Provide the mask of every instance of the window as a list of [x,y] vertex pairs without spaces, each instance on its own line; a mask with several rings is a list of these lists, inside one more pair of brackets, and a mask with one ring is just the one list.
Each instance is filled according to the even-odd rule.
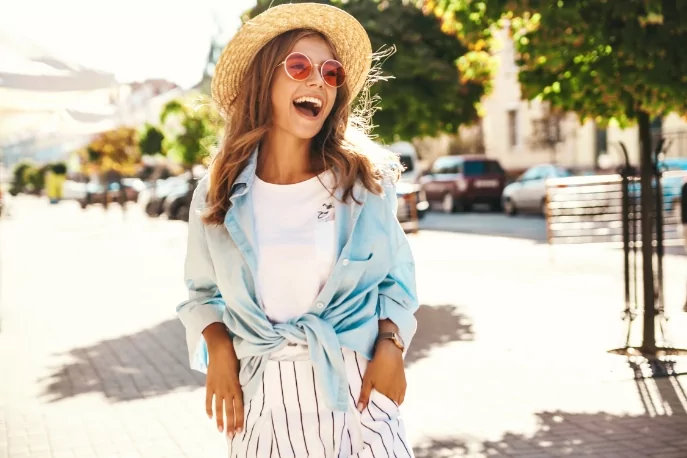
[[599,156],[606,154],[607,150],[607,129],[603,129],[596,126],[595,129],[595,155],[598,161]]
[[486,166],[487,164],[487,170],[486,168],[487,173],[492,174],[501,174],[501,175],[505,174],[505,173],[499,162],[495,161],[487,161]]
[[530,180],[539,179],[539,178],[541,174],[541,168],[539,167],[534,167],[529,169],[518,179],[523,181]]
[[464,175],[469,176],[482,175],[486,173],[486,163],[483,161],[467,161],[464,166]]
[[407,155],[399,155],[399,159],[401,164],[403,168],[403,172],[412,172],[414,168],[414,163],[412,157]]
[[555,170],[553,177],[558,177],[560,178],[573,176],[573,173],[568,169],[561,167],[555,167],[554,172]]
[[462,168],[462,158],[452,157],[447,156],[437,159],[432,168],[432,173],[441,174],[451,174],[460,173]]
[[518,114],[518,109],[508,110],[508,124],[509,146],[512,148],[516,147],[519,143],[519,137],[520,135],[519,131]]
[[464,174],[467,176],[473,176],[489,174],[503,174],[504,172],[499,163],[495,161],[489,160],[476,160],[472,161],[466,161],[464,164]]

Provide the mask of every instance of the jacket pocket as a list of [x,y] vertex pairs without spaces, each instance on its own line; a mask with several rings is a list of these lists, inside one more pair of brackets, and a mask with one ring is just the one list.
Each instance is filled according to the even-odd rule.
[[366,289],[365,285],[361,283],[361,279],[365,276],[370,267],[373,263],[373,254],[371,253],[365,258],[360,258],[356,259],[352,258],[343,259],[338,267],[339,283],[337,290],[337,296],[347,299],[362,292],[362,290]]

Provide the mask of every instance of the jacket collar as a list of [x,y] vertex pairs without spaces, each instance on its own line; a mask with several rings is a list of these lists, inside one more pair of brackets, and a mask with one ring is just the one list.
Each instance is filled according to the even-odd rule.
[[242,196],[249,190],[253,183],[256,172],[258,152],[259,150],[259,145],[257,145],[250,157],[247,164],[237,177],[234,182],[231,188],[231,195],[230,199],[234,204],[234,199]]

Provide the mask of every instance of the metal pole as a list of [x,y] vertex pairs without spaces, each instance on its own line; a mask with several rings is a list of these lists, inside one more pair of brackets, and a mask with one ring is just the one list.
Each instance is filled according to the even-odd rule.
[[625,305],[625,316],[628,320],[628,329],[626,339],[626,345],[629,346],[632,326],[632,313],[630,291],[630,265],[629,261],[630,251],[630,214],[629,181],[630,165],[627,156],[625,145],[621,143],[621,147],[625,155],[625,164],[621,169],[621,210],[622,226],[623,248],[624,283]]
[[[636,226],[634,215],[636,211],[634,198],[631,199],[629,185],[631,176],[633,175],[628,152],[626,146],[623,142],[619,142],[619,146],[624,160],[624,164],[619,170],[621,177],[621,212],[623,244],[624,281],[625,303],[624,318],[628,320],[626,338],[626,346],[629,347],[631,338],[632,326],[635,316],[637,294],[636,287],[636,227],[632,227],[630,223]],[[630,254],[632,251],[632,265],[630,265]],[[632,286],[634,286],[634,296],[632,293]]]
[[641,196],[641,229],[643,276],[643,336],[642,349],[646,356],[656,355],[655,323],[656,316],[653,265],[653,221],[654,217],[653,206],[654,202],[652,180],[654,176],[652,162],[651,139],[649,113],[640,110],[638,116],[640,143],[640,174]]
[[[665,303],[664,299],[663,276],[664,240],[663,199],[663,192],[661,180],[662,176],[662,172],[659,167],[658,162],[658,157],[664,146],[664,139],[661,137],[654,152],[653,170],[656,182],[656,254],[657,256],[656,293],[658,301],[658,313],[663,315]],[[662,321],[658,320],[661,331],[662,338],[665,339],[665,331],[663,328]]]

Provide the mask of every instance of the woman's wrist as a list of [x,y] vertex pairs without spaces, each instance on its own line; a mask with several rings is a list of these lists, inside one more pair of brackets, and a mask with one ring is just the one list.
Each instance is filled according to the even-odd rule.
[[221,322],[216,322],[207,326],[202,332],[203,338],[205,339],[207,346],[209,350],[215,347],[225,345],[232,345],[232,341],[225,325]]
[[399,329],[397,325],[392,321],[389,319],[381,319],[383,320],[379,320],[378,331],[379,329],[379,334],[385,333],[386,332],[390,332],[399,333]]

